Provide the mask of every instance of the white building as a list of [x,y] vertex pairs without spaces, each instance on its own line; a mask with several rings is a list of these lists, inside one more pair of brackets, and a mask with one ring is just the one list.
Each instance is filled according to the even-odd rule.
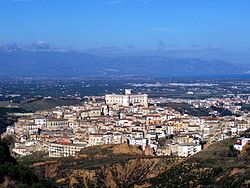
[[13,147],[12,152],[22,156],[26,156],[31,154],[31,153],[27,148],[23,148],[19,147],[21,148],[14,148]]
[[125,94],[123,95],[115,94],[111,94],[105,95],[105,98],[106,104],[110,105],[117,104],[121,106],[129,106],[130,104],[135,105],[142,105],[146,107],[148,106],[148,95],[146,94],[132,94],[130,89],[125,89]]
[[6,132],[4,132],[8,135],[10,135],[15,133],[15,130],[13,126],[9,126],[6,128]]
[[60,130],[66,130],[68,127],[68,120],[66,119],[47,119],[45,130],[53,131]]
[[103,135],[101,134],[89,134],[88,146],[101,145],[105,143],[104,140]]
[[242,137],[241,139],[240,137],[234,145],[234,148],[237,150],[241,151],[245,145],[249,142],[250,142],[250,138],[248,138]]
[[35,126],[36,125],[41,129],[46,126],[46,118],[41,117],[39,118],[35,118],[34,121]]
[[200,151],[201,151],[201,145],[191,144],[179,144],[178,147],[177,151],[178,155],[178,156],[183,157],[187,157],[196,153]]
[[142,149],[145,150],[145,148],[147,145],[148,144],[151,142],[146,140],[148,139],[144,138],[130,138],[129,141],[130,146],[131,145],[135,145],[142,146]]
[[64,157],[75,156],[80,150],[86,146],[85,144],[79,144],[63,143],[51,143],[49,146],[49,157]]

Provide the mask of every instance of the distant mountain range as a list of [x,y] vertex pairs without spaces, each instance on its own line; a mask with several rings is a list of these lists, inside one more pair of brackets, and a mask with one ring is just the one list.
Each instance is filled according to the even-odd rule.
[[195,75],[221,75],[246,74],[250,71],[250,65],[244,64],[235,64],[217,60],[207,60],[187,58],[169,58],[162,55],[152,55],[148,54],[142,55],[99,55],[95,53],[90,53],[71,51],[52,51],[13,49],[15,50],[0,50],[0,77],[38,77],[59,78],[64,77],[68,78],[75,77],[79,78],[88,77],[107,77],[130,76],[159,76],[166,77],[170,76]]

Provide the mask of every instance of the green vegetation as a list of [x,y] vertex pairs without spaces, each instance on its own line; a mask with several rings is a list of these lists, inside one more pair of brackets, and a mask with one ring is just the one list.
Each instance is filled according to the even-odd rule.
[[28,166],[29,164],[36,163],[39,159],[39,162],[46,162],[44,161],[48,160],[49,156],[48,158],[48,153],[46,152],[41,151],[37,151],[35,152],[30,155],[24,156],[17,159],[19,163],[25,166],[27,165]]
[[241,110],[244,111],[250,111],[250,104],[241,104]]
[[13,125],[17,120],[17,117],[15,117],[8,114],[10,113],[23,113],[27,112],[26,110],[19,108],[14,108],[4,107],[0,107],[0,134],[4,132],[5,132],[6,127],[9,126]]
[[223,108],[219,107],[211,106],[211,109],[218,112],[219,116],[233,116],[234,115],[230,110]]
[[29,111],[34,112],[40,110],[45,110],[53,108],[57,106],[77,105],[83,104],[82,103],[82,101],[74,99],[70,99],[52,98],[34,98],[36,99],[29,100],[22,103],[18,106],[26,111]]
[[3,116],[8,114],[9,113],[26,113],[27,111],[23,109],[19,108],[14,108],[4,107],[0,107],[0,116]]
[[[161,107],[170,107],[179,112],[183,114],[187,114],[198,117],[203,116],[210,116],[209,112],[212,110],[213,111],[217,111],[220,117],[221,116],[230,116],[234,115],[230,110],[220,107],[211,106],[209,109],[203,108],[196,108],[193,106],[189,104],[185,103],[163,103],[161,104],[157,104]],[[249,106],[249,111],[250,109],[250,104]]]
[[220,172],[220,170],[217,170],[208,168],[204,168],[197,163],[195,162],[191,163],[182,162],[184,163],[179,164],[168,170],[159,176],[151,180],[149,183],[155,187],[195,187],[199,184],[204,186],[212,182],[212,177],[216,174]]
[[164,107],[170,107],[179,112],[183,114],[186,113],[186,114],[190,114],[190,115],[199,117],[200,116],[209,116],[209,111],[208,109],[200,108],[196,108],[189,104],[185,103],[161,103],[163,104],[159,104],[159,106]]
[[192,158],[196,158],[209,159],[218,158],[216,159],[227,157],[228,152],[230,148],[235,142],[238,139],[236,138],[231,138],[229,139],[228,139],[215,143],[211,145],[207,148],[198,153],[193,156],[192,157]]
[[239,155],[234,157],[228,157],[228,154],[231,149],[232,144],[235,142],[236,138],[232,138],[230,139],[224,140],[209,146],[209,147],[202,151],[186,159],[182,162],[173,166],[156,177],[140,183],[140,185],[144,185],[149,184],[159,188],[160,187],[220,187],[224,188],[229,187],[247,187],[250,185],[248,183],[250,179],[249,156],[244,156]]
[[5,142],[1,141],[0,142],[0,188],[3,183],[7,184],[12,187],[31,187],[35,188],[52,187],[56,187],[50,182],[46,180],[41,180],[33,173],[30,170],[23,166],[17,163],[17,161],[10,154],[9,148],[7,144]]
[[5,144],[10,147],[13,147],[15,142],[15,137],[11,135],[7,135],[3,138],[2,138],[1,142]]
[[7,126],[11,126],[12,125],[17,121],[17,117],[5,115],[0,115],[0,134],[4,132],[5,132]]

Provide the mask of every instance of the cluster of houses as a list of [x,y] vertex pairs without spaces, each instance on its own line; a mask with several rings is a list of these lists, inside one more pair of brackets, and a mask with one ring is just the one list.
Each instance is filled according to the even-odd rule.
[[109,144],[116,144],[127,143],[131,145],[138,145],[144,150],[149,147],[154,155],[172,155],[186,157],[194,154],[198,152],[204,147],[204,143],[210,144],[237,135],[241,132],[250,128],[250,115],[246,114],[239,117],[229,116],[231,117],[194,117],[186,114],[182,114],[168,107],[158,107],[156,102],[154,105],[148,106],[148,99],[146,94],[133,94],[127,89],[125,95],[107,95],[104,100],[88,100],[79,106],[62,106],[49,110],[37,112],[24,117],[19,118],[15,125],[7,128],[5,135],[13,135],[15,138],[15,144],[12,152],[18,155],[25,156],[38,151],[47,152],[50,157],[63,157],[74,156],[83,148],[90,146]]
[[[198,108],[209,109],[210,107],[214,107],[221,108],[228,110],[234,114],[239,114],[243,115],[245,113],[242,109],[242,104],[249,104],[250,102],[250,95],[248,94],[236,94],[238,95],[233,94],[229,94],[219,98],[215,97],[203,99],[192,99],[178,98],[172,99],[174,98],[162,98],[164,97],[157,98],[153,98],[149,99],[149,103],[170,103],[168,102],[175,103],[185,103],[190,105],[194,107],[194,108]],[[214,110],[209,110],[210,115],[214,115],[216,116],[220,115],[218,111]]]

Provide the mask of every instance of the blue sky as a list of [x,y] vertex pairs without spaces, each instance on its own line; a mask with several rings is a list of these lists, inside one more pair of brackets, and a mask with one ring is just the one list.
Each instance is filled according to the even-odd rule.
[[37,41],[43,41],[51,46],[59,48],[76,49],[103,48],[155,49],[194,50],[200,49],[217,50],[247,54],[250,48],[250,0],[0,0],[0,43],[16,43],[22,45],[29,45]]

